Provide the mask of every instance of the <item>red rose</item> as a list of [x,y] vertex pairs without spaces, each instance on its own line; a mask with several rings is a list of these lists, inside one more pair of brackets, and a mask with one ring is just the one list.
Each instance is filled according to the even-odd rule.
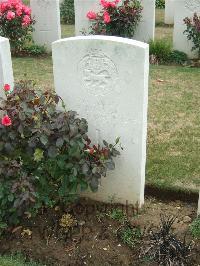
[[9,84],[5,84],[4,87],[4,91],[8,92],[9,90],[10,92],[10,85]]
[[8,115],[5,115],[2,119],[1,121],[2,125],[7,126],[13,125],[12,124],[12,122]]
[[104,13],[104,21],[106,24],[110,23],[111,19],[109,14],[106,10]]
[[91,20],[95,20],[97,17],[96,13],[92,11],[89,11],[87,14],[87,18]]

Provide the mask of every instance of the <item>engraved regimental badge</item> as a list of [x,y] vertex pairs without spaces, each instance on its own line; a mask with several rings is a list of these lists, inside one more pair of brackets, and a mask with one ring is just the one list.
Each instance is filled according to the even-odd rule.
[[97,95],[106,96],[106,95],[116,84],[117,77],[118,75],[117,68],[113,61],[106,55],[100,50],[90,50],[81,60],[78,67],[82,85],[88,90],[88,93]]

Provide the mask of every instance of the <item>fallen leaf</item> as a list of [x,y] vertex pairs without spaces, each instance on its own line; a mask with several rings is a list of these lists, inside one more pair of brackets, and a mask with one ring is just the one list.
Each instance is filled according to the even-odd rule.
[[165,81],[161,79],[157,79],[157,82],[163,82]]
[[32,235],[32,231],[29,229],[24,229],[22,233],[20,234],[24,237],[26,235],[31,236]]

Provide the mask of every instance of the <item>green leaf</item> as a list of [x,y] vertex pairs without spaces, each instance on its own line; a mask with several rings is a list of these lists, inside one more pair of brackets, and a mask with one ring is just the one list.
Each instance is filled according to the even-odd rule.
[[63,146],[64,140],[64,139],[60,137],[61,138],[58,138],[56,142],[56,146],[60,148],[61,147]]
[[103,144],[107,147],[110,145],[104,140],[103,139]]
[[92,191],[93,192],[97,192],[99,183],[97,178],[95,177],[93,177],[90,183],[90,187]]
[[81,157],[81,153],[80,149],[78,145],[74,145],[70,148],[69,153],[69,155],[72,157],[74,157],[78,159]]
[[120,140],[120,137],[117,137],[115,143],[118,144]]
[[82,171],[84,175],[87,175],[89,170],[89,167],[87,163],[84,163],[82,167]]
[[2,142],[0,142],[0,151],[2,151],[4,147],[4,143]]
[[84,191],[88,189],[88,184],[85,180],[81,180],[80,183],[81,192],[82,191]]
[[41,134],[40,140],[43,145],[46,145],[48,142],[48,137],[47,136],[43,134],[42,136]]
[[39,162],[44,158],[44,154],[43,156],[44,151],[40,149],[36,149],[34,155],[34,161]]
[[50,146],[48,150],[48,154],[50,158],[55,158],[56,157],[58,152],[55,146]]
[[115,169],[115,165],[113,161],[111,159],[109,162],[108,160],[105,164],[108,170],[114,170]]
[[25,112],[19,112],[19,119],[23,121],[27,118],[26,117],[24,113]]
[[14,199],[14,198],[13,194],[9,194],[11,195],[8,195],[8,201],[12,202]]
[[13,151],[13,148],[11,144],[9,143],[5,143],[5,146],[4,147],[7,153],[8,152],[9,153]]
[[73,175],[76,177],[78,174],[78,172],[76,168],[74,166],[73,171]]
[[7,224],[6,223],[0,222],[0,229],[4,229],[7,228]]
[[18,132],[22,135],[20,136],[23,136],[23,127],[21,123],[18,128]]

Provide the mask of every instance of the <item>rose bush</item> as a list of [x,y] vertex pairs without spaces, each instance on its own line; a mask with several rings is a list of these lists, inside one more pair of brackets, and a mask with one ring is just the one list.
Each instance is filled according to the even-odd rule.
[[140,1],[136,0],[126,0],[121,2],[121,0],[116,0],[110,1],[104,0],[100,0],[100,2],[102,9],[100,12],[96,13],[92,10],[88,12],[86,16],[92,23],[89,34],[107,35],[124,37],[131,38],[134,36],[136,28],[141,19],[141,13],[143,8],[142,7]]
[[186,29],[183,33],[187,35],[187,39],[192,41],[193,43],[192,51],[197,49],[199,58],[200,58],[200,16],[197,15],[197,13],[194,13],[193,18],[188,18],[187,16],[184,20],[184,22],[187,28]]
[[13,53],[17,53],[22,50],[27,41],[29,41],[32,39],[32,35],[34,20],[31,19],[31,9],[27,6],[23,4],[21,0],[8,0],[0,3],[0,35],[4,37],[6,37],[10,40],[11,48]]
[[[66,111],[63,103],[60,97],[53,92],[36,90],[31,82],[22,82],[17,84],[12,92],[9,91],[9,85],[4,85],[4,90],[7,96],[7,99],[0,98],[0,113],[1,117],[0,124],[0,228],[4,228],[8,225],[16,224],[25,212],[36,213],[41,206],[52,207],[57,204],[64,204],[75,199],[80,191],[90,187],[92,191],[97,191],[101,177],[106,175],[107,169],[112,170],[116,167],[112,158],[120,154],[115,147],[119,141],[117,138],[115,145],[109,144],[105,141],[103,147],[99,145],[92,145],[87,133],[88,127],[86,119],[79,119],[74,111]],[[57,111],[57,106],[60,102],[64,109],[61,111]]]

